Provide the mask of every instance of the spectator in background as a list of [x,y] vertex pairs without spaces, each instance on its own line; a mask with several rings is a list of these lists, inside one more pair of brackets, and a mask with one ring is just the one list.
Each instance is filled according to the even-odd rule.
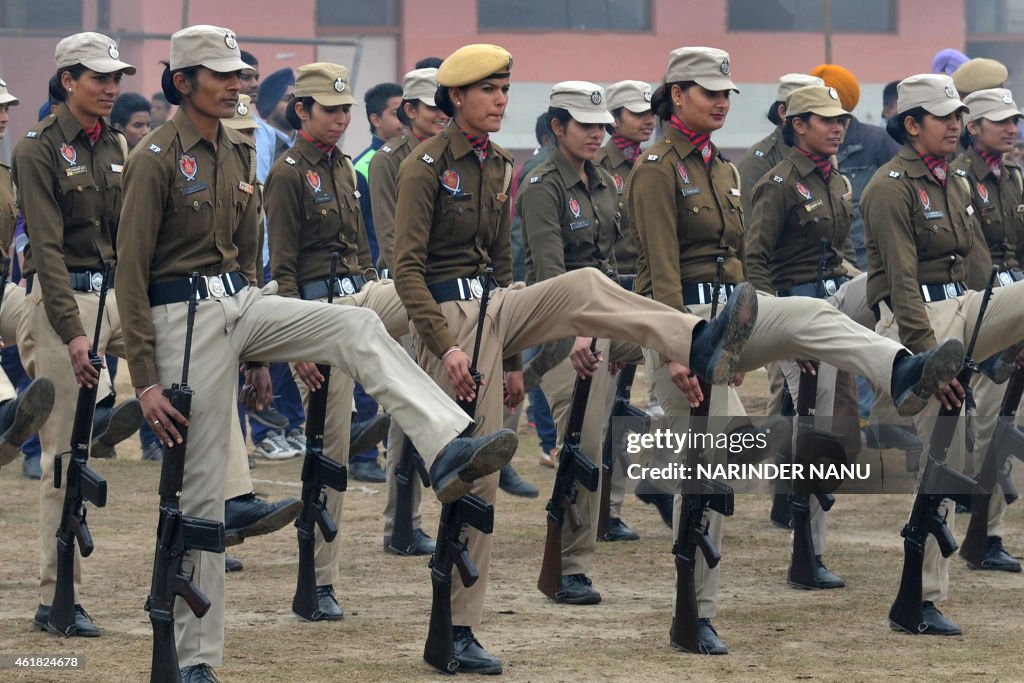
[[443,61],[441,58],[435,57],[429,57],[418,60],[414,67],[415,69],[430,68],[439,68]]
[[1024,166],[1024,140],[1014,143],[1013,150],[1006,155],[1006,162]]
[[285,111],[288,103],[294,93],[294,74],[291,68],[285,68],[274,72],[264,79],[259,87],[256,103],[256,107],[260,118],[270,125],[275,135],[275,146],[272,161],[283,152],[290,148],[293,140],[294,132],[286,119]]
[[966,63],[969,59],[965,54],[958,50],[953,48],[947,48],[937,52],[933,58],[931,68],[932,73],[939,74],[952,75],[962,64]]
[[111,126],[125,135],[129,150],[133,149],[151,129],[151,103],[141,94],[128,92],[121,94],[114,103],[109,117]]
[[887,83],[883,91],[883,97],[880,126],[884,129],[888,120],[897,113],[897,92],[898,80]]
[[151,109],[150,114],[151,118],[150,129],[155,129],[162,125],[166,122],[170,115],[171,106],[162,93],[158,92],[151,97]]

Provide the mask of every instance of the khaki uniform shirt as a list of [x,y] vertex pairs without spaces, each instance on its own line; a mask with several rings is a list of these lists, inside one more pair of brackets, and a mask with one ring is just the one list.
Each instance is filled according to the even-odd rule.
[[395,229],[395,285],[412,321],[427,347],[439,357],[456,342],[439,307],[427,288],[427,284],[480,275],[491,264],[498,286],[508,286],[512,281],[509,193],[512,159],[508,152],[491,141],[488,155],[482,168],[471,146],[453,119],[442,133],[424,142],[400,164]]
[[401,163],[419,143],[411,135],[402,135],[390,139],[377,150],[370,162],[368,180],[373,210],[374,227],[379,251],[377,265],[378,270],[393,269],[394,257],[395,213],[397,201],[397,186],[399,167]]
[[716,272],[716,257],[724,257],[723,285],[745,282],[743,220],[738,173],[735,166],[721,158],[715,150],[711,170],[706,169],[700,151],[679,131],[669,127],[665,135],[641,156],[627,182],[626,197],[638,248],[636,291],[681,311],[683,307],[682,284],[712,283]]
[[620,275],[635,275],[637,250],[634,240],[633,231],[625,200],[625,185],[634,165],[625,156],[623,151],[610,139],[597,153],[594,163],[604,168],[612,177],[617,196],[617,207],[619,215],[619,234],[613,247],[617,270]]
[[17,200],[10,167],[0,162],[0,243],[3,249],[3,254],[0,258],[6,257],[9,253],[16,227],[18,214]]
[[272,278],[278,283],[278,293],[283,296],[299,297],[299,285],[316,280],[326,280],[329,276],[332,251],[338,253],[337,275],[341,277],[360,273],[372,267],[370,250],[361,212],[352,164],[347,156],[336,150],[329,158],[313,144],[298,135],[294,146],[274,163],[268,175],[266,187],[267,221]]
[[966,181],[951,172],[944,188],[929,170],[913,147],[908,144],[902,147],[899,154],[878,170],[866,188],[861,203],[868,248],[868,268],[867,301],[873,307],[889,296],[902,343],[915,353],[925,352],[937,344],[921,294],[920,285],[967,281],[968,261],[980,232]]
[[785,143],[780,127],[776,127],[770,134],[750,147],[737,164],[743,187],[746,188],[742,196],[744,213],[749,218],[752,214],[752,205],[753,195],[750,190],[775,166],[788,157],[792,148]]
[[245,135],[219,125],[216,150],[200,133],[181,108],[171,120],[145,137],[134,149],[125,168],[124,226],[119,235],[117,281],[118,305],[123,325],[128,362],[134,387],[144,387],[157,383],[154,330],[148,297],[149,284],[188,278],[194,272],[210,275],[240,271],[251,283],[256,281],[257,263],[262,259],[259,244],[258,200],[254,201],[255,185],[255,148]]
[[24,275],[36,274],[46,293],[44,304],[49,322],[65,344],[76,337],[85,335],[69,279],[69,272],[102,271],[104,260],[113,259],[121,205],[122,170],[125,162],[119,134],[102,122],[102,131],[95,147],[66,104],[61,104],[54,115],[36,124],[18,143],[13,154],[13,181],[19,192],[19,201],[30,242],[25,250]]
[[843,246],[846,242],[853,216],[852,195],[848,185],[838,171],[834,168],[827,183],[813,160],[797,149],[792,149],[785,160],[771,169],[752,189],[753,201],[746,237],[746,263],[749,280],[759,290],[771,293],[817,280],[822,236],[828,240],[822,277],[829,278],[845,276]]
[[[1000,178],[996,177],[988,165],[972,148],[962,154],[950,165],[951,175],[966,179],[970,186],[975,215],[979,221],[992,262],[1006,269],[1020,269],[1017,251],[1024,241],[1024,202],[1021,169],[1014,164],[1003,164]],[[972,289],[982,290],[987,286],[990,264],[988,268],[971,269],[967,282]]]
[[521,189],[516,204],[516,210],[522,221],[528,271],[526,284],[532,284],[584,267],[598,268],[603,274],[615,270],[613,247],[617,233],[618,198],[613,180],[606,171],[590,162],[584,164],[589,189],[563,154],[556,149],[550,158],[536,167]]

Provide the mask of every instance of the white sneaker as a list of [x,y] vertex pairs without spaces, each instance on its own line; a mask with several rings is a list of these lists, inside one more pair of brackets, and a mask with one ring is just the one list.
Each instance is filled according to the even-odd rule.
[[653,401],[649,403],[646,411],[651,417],[658,418],[665,417],[665,413],[664,410],[658,401]]
[[254,451],[255,455],[270,460],[279,460],[288,459],[299,455],[299,452],[288,442],[283,434],[271,434],[262,440],[256,447]]
[[305,431],[299,427],[290,431],[284,438],[286,443],[297,451],[296,455],[304,455],[307,447]]

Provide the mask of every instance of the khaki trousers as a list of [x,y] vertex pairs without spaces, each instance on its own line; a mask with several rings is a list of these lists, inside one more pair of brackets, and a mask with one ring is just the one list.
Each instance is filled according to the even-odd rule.
[[[12,283],[7,283],[2,293],[2,303],[0,303],[0,339],[8,346],[17,346],[17,332],[22,313],[25,296],[25,289]],[[17,397],[17,391],[4,371],[0,368],[0,403]]]
[[[596,542],[596,530],[600,507],[601,480],[594,493],[581,486],[577,486],[577,505],[583,525],[574,531],[569,523],[562,525],[562,574],[566,576],[574,574],[586,574],[590,567]],[[603,451],[602,446],[614,395],[614,390],[606,364],[602,364],[593,376],[582,428],[580,447],[584,455],[599,467],[601,477],[605,476],[601,468]],[[540,386],[548,399],[560,443],[564,441],[577,374],[570,361],[567,357],[543,376]],[[598,340],[598,351],[605,359],[609,359],[610,345],[609,340]]]
[[[594,335],[599,337],[632,341],[684,362],[689,359],[691,337],[700,319],[626,291],[595,269],[583,268],[525,288],[520,284],[491,291],[477,366],[486,382],[478,393],[475,432],[482,435],[502,427],[502,359],[541,343],[571,336]],[[468,533],[470,555],[480,574],[480,579],[468,590],[456,579],[452,589],[453,624],[475,627],[480,624],[488,579],[493,536],[470,529]],[[480,301],[445,301],[440,308],[457,343],[473,357]],[[413,338],[420,364],[450,396],[454,394],[441,360],[425,347],[418,333],[414,331]],[[488,502],[495,502],[498,478],[496,474],[476,481],[472,492]]]
[[[1024,318],[1021,314],[1021,303],[1024,299],[1024,282],[1017,282],[993,290],[973,354],[975,358],[985,359],[1024,339]],[[940,341],[950,338],[961,339],[966,347],[970,341],[984,294],[976,291],[969,291],[960,297],[925,304],[935,338]],[[947,598],[949,558],[943,558],[933,537],[929,535],[926,541],[922,581],[923,585],[923,600],[936,602]],[[966,452],[964,422],[960,420],[947,455],[947,464],[953,469],[962,471]],[[927,444],[939,410],[939,402],[933,398],[922,412],[912,419],[922,441]],[[882,301],[879,306],[881,316],[876,328],[878,332],[892,339],[899,339],[899,330],[891,311]],[[940,507],[940,514],[944,514],[951,531],[955,533],[953,506],[947,498]]]
[[[790,359],[815,359],[864,376],[887,391],[891,384],[892,366],[896,356],[906,350],[899,343],[879,337],[855,322],[824,300],[803,297],[781,298],[759,293],[757,322],[740,358],[739,370],[745,372],[774,361]],[[655,392],[669,416],[689,417],[689,404],[680,396],[672,401],[666,360],[647,349],[646,354],[648,372],[653,375]],[[720,566],[709,570],[701,555],[698,559],[695,574],[699,614],[702,619],[716,616]],[[714,390],[709,408],[710,417],[737,417],[746,414],[735,392]],[[717,513],[707,512],[712,541],[721,544],[721,518]],[[710,317],[710,304],[689,307],[697,316]],[[712,464],[725,462],[725,453],[714,452]],[[677,495],[676,512],[681,504],[681,497]]]
[[[337,462],[348,465],[352,410],[353,379],[339,368],[332,368],[328,389],[327,408],[324,435],[324,454]],[[357,307],[372,311],[378,315],[391,337],[399,337],[408,330],[408,317],[392,282],[371,282],[354,295],[335,298],[334,304]],[[340,584],[341,527],[344,493],[325,486],[326,507],[340,530],[334,542],[325,543],[319,525],[315,529],[314,562],[316,569],[316,581],[318,586]],[[307,413],[310,393],[304,382],[293,372],[294,378]]]
[[[394,526],[398,498],[401,494],[396,476],[397,469],[401,456],[405,435],[401,427],[396,421],[392,421],[389,427],[385,466],[387,497],[383,514],[384,528],[384,536],[390,536]],[[411,493],[412,529],[422,528],[422,516],[420,512],[420,506],[422,494],[422,487],[418,480],[410,487]],[[415,359],[412,337],[407,324],[399,341],[411,358]]]
[[[27,374],[31,377],[47,376],[53,381],[55,388],[55,402],[49,418],[40,430],[41,454],[40,464],[42,472],[40,483],[38,538],[40,554],[40,604],[52,605],[57,573],[57,552],[55,534],[60,522],[65,494],[64,487],[69,459],[64,458],[60,489],[53,487],[53,469],[55,455],[69,450],[79,387],[75,379],[67,347],[50,325],[43,302],[44,294],[42,283],[36,278],[33,291],[25,296],[17,331],[19,351]],[[112,288],[107,294],[97,349],[101,359],[106,352],[124,358],[125,350],[115,293]],[[98,292],[74,292],[81,321],[90,339],[95,330],[99,299]],[[111,391],[109,375],[104,371],[101,375],[97,399],[102,401]],[[80,597],[81,579],[81,555],[75,552],[75,594]]]
[[[261,291],[247,286],[233,297],[200,301],[196,311],[189,381],[194,393],[181,501],[182,514],[223,521],[227,460],[219,454],[230,452],[234,429],[225,429],[235,411],[238,360],[291,362],[306,360],[327,364],[356,379],[404,426],[428,462],[471,423],[465,415],[430,381],[386,331],[379,317],[370,310],[276,297],[276,282]],[[203,663],[216,667],[222,663],[224,630],[224,562],[222,554],[188,552],[185,564],[194,567],[194,581],[213,603],[205,618],[197,619],[183,601],[177,601],[175,618],[177,647],[181,667]],[[166,386],[180,381],[186,329],[186,302],[155,306],[151,309],[156,335],[156,359],[159,381]]]

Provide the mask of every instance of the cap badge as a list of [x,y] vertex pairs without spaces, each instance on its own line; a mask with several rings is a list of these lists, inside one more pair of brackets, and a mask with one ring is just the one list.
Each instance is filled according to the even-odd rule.
[[648,89],[644,91],[643,95],[643,99],[647,102],[651,102],[652,96],[650,89]]
[[458,195],[461,191],[461,179],[457,171],[453,169],[446,169],[441,176],[441,181],[443,188],[453,195]]
[[923,208],[926,212],[931,210],[929,194],[921,187],[918,192],[921,203]]
[[61,156],[71,165],[75,165],[77,158],[77,153],[75,147],[65,142],[61,144],[59,149]]
[[237,48],[237,42],[235,34],[231,32],[225,33],[224,40],[225,44],[229,49],[233,50]]
[[1009,95],[1004,95],[1002,98],[1002,102],[1006,104],[1013,104],[1013,100],[1011,96]]
[[511,56],[510,56],[508,60],[507,71],[511,70],[513,64],[513,60]]
[[183,154],[179,159],[179,170],[186,179],[186,181],[193,181],[197,175],[198,169],[198,164],[196,158],[189,154]]
[[731,72],[731,67],[730,63],[728,59],[723,59],[720,66],[720,70],[723,75],[729,76]]
[[248,115],[249,110],[246,104],[242,102],[239,102],[236,108],[237,115],[243,117]]
[[806,186],[799,182],[795,184],[796,191],[807,200],[811,200],[813,198],[810,190]]
[[119,58],[119,52],[117,46],[112,43],[108,47],[107,52],[111,59],[118,60]]
[[989,204],[989,196],[988,191],[984,184],[979,182],[977,185],[978,194],[984,204]]
[[321,180],[318,173],[312,170],[308,170],[305,175],[307,181],[315,193],[319,193],[321,190]]
[[338,93],[342,93],[346,91],[347,86],[343,78],[339,77],[333,82],[333,89]]
[[688,176],[688,173],[682,161],[676,161],[676,167],[677,171],[681,178],[684,184],[690,184],[690,180]]
[[595,105],[600,105],[602,101],[602,96],[600,91],[593,91],[590,96],[591,102]]
[[572,214],[575,219],[579,219],[581,215],[581,208],[579,203],[574,196],[569,198],[568,203],[568,207]]
[[6,88],[7,86],[6,82],[2,79],[0,79],[0,86]]
[[839,100],[839,96],[837,90],[833,87],[829,87],[828,89],[828,93],[830,97],[834,100]]
[[946,85],[944,89],[945,95],[949,98],[953,98],[957,97],[957,91],[953,85]]

